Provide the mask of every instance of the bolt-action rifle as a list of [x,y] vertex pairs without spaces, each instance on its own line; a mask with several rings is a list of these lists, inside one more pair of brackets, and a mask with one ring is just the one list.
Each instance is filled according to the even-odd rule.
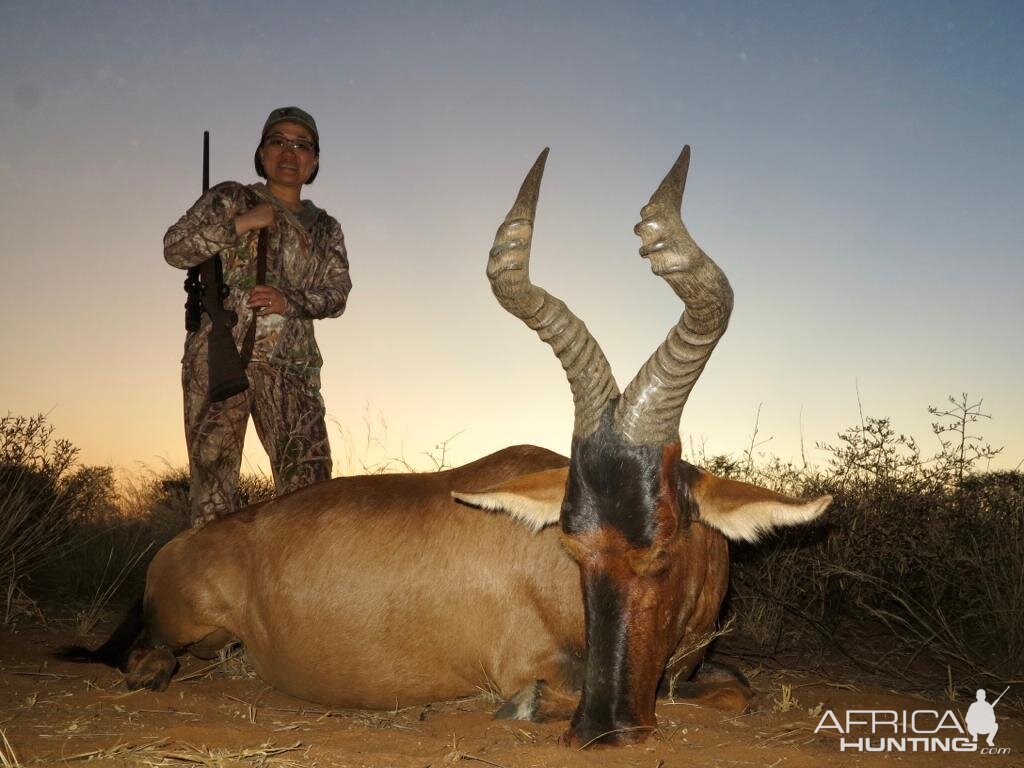
[[[237,313],[224,308],[223,303],[229,293],[229,287],[224,283],[222,263],[218,254],[189,269],[184,285],[187,295],[185,324],[188,331],[193,332],[199,329],[203,310],[209,315],[211,326],[207,342],[208,353],[209,397],[212,403],[222,401],[248,388],[249,382],[245,373],[245,368],[233,338],[232,329],[237,323]],[[203,194],[209,190],[209,132],[204,130],[203,149]]]

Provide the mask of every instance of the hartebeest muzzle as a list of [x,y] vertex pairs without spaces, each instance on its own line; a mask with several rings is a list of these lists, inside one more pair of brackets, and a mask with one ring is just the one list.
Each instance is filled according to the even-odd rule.
[[566,371],[575,400],[575,421],[570,470],[560,520],[565,546],[580,565],[586,624],[586,655],[583,694],[570,726],[570,738],[579,744],[641,741],[656,726],[654,708],[658,681],[693,609],[682,575],[702,566],[677,556],[690,532],[692,498],[689,477],[680,462],[679,422],[687,397],[727,325],[732,306],[732,291],[723,273],[697,246],[682,223],[680,208],[690,159],[687,146],[641,213],[635,232],[642,238],[641,254],[684,302],[685,310],[676,326],[620,396],[605,355],[581,321],[560,301],[530,282],[528,270],[534,220],[547,149],[542,153],[524,181],[517,200],[497,234],[487,268],[493,291],[502,306],[536,331],[552,347]]

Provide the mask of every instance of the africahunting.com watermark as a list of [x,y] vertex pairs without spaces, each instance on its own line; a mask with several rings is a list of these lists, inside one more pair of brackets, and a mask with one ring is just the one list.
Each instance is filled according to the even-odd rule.
[[975,753],[991,755],[1004,755],[1010,753],[1010,748],[997,746],[994,741],[999,728],[994,709],[1008,688],[992,702],[987,701],[987,692],[983,689],[977,690],[975,700],[964,715],[952,710],[893,710],[853,709],[838,713],[828,709],[823,713],[814,732],[832,733],[840,736],[839,747],[841,751],[878,752],[918,752]]

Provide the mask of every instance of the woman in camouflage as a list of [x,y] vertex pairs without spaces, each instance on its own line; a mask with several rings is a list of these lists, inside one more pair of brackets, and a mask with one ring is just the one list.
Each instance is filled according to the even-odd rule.
[[[274,110],[266,121],[255,156],[256,172],[267,184],[221,183],[202,196],[166,233],[164,240],[165,261],[178,268],[192,267],[219,253],[229,293],[223,305],[239,315],[233,332],[235,344],[241,351],[249,325],[255,317],[255,336],[247,369],[250,388],[220,403],[211,403],[207,391],[207,339],[211,322],[205,313],[199,330],[188,334],[182,363],[186,438],[191,471],[192,525],[200,525],[237,508],[237,489],[243,442],[250,413],[271,464],[278,495],[330,478],[332,466],[320,390],[321,357],[313,334],[313,320],[342,315],[351,286],[342,228],[335,219],[299,195],[304,184],[311,183],[318,173],[319,135],[312,116],[293,106]],[[266,230],[266,279],[256,284],[259,230]]]

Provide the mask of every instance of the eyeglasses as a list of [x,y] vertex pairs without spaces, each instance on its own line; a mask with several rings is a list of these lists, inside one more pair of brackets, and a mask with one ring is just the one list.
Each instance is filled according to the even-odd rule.
[[264,149],[278,151],[282,151],[287,147],[298,153],[311,154],[315,154],[315,145],[310,140],[303,138],[290,139],[281,134],[273,133],[264,138],[262,145]]

